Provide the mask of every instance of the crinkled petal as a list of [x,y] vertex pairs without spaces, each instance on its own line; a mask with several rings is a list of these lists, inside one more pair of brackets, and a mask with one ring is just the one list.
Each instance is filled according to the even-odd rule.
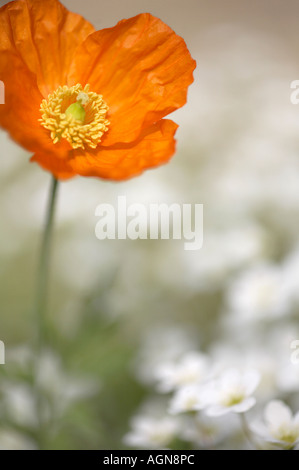
[[55,89],[58,85],[65,83],[70,62],[78,45],[93,29],[91,25],[78,15],[69,12],[56,0],[21,0],[7,4],[0,9],[0,77],[5,87],[5,104],[0,104],[0,126],[7,130],[13,139],[28,150],[32,152],[46,153],[65,158],[70,148],[66,141],[60,143],[54,146],[49,131],[45,130],[38,121],[41,116],[39,109],[42,100],[49,90]]
[[5,87],[5,104],[0,104],[0,126],[8,131],[11,137],[22,146],[31,152],[46,153],[50,155],[60,156],[60,158],[66,157],[71,146],[66,141],[62,141],[55,146],[54,145],[49,132],[43,128],[38,120],[41,116],[39,109],[40,103],[43,98],[38,89],[35,78],[16,57],[3,54],[0,57],[0,76],[3,76]]
[[108,148],[103,148],[99,147],[93,151],[84,152],[79,150],[73,151],[69,160],[69,164],[75,173],[84,176],[92,176],[116,180],[121,180],[129,178],[139,174],[146,169],[158,166],[168,161],[175,151],[175,141],[174,137],[177,126],[172,120],[161,120],[143,133],[138,140],[131,145],[118,145]]
[[[0,76],[3,81],[3,53],[6,57],[17,58],[36,78],[38,88],[44,97],[62,85],[68,84],[68,72],[77,48],[86,38],[90,34],[94,32],[93,26],[80,15],[70,12],[57,0],[19,0],[9,3],[0,9]],[[6,80],[6,87],[10,86],[10,80]],[[23,91],[19,89],[19,94]]]
[[116,143],[129,143],[137,139],[142,130],[185,104],[188,86],[193,82],[193,71],[196,65],[189,52],[183,39],[174,33],[174,31],[159,19],[149,14],[141,14],[135,17],[121,21],[114,27],[95,32],[86,39],[76,54],[69,80],[83,84],[89,83],[92,90],[102,95],[109,108],[108,118],[111,123],[108,133],[104,135],[101,146],[109,146]]

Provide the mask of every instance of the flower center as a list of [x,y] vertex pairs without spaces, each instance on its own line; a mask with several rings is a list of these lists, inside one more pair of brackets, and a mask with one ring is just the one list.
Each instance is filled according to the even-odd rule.
[[233,391],[227,394],[221,401],[222,405],[228,407],[230,407],[238,404],[242,402],[244,399],[245,397],[241,390],[239,391]]
[[299,438],[299,427],[298,425],[292,426],[283,425],[277,429],[272,431],[272,435],[277,439],[285,442],[291,444],[295,443]]
[[42,118],[40,119],[41,125],[49,131],[54,144],[58,142],[63,138],[67,140],[74,149],[87,147],[96,148],[101,141],[102,136],[108,129],[109,122],[106,118],[108,108],[101,95],[89,91],[89,85],[86,85],[83,90],[82,85],[78,84],[71,87],[64,86],[57,89],[54,93],[49,95],[47,100],[43,100],[40,107]]

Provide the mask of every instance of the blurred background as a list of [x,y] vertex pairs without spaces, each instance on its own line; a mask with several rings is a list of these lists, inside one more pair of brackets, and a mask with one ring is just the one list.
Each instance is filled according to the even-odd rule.
[[[134,447],[158,448],[248,448],[234,415],[228,415],[226,421],[214,419],[207,424],[204,416],[196,430],[187,416],[171,416],[168,411],[170,395],[160,391],[161,365],[169,364],[173,367],[191,352],[203,356],[220,371],[234,366],[242,371],[251,366],[260,372],[262,379],[256,394],[257,404],[251,412],[252,420],[261,418],[264,405],[274,398],[282,399],[295,411],[299,410],[299,366],[290,362],[290,342],[299,338],[298,314],[299,292],[299,107],[290,103],[290,82],[299,78],[298,43],[298,25],[299,5],[297,1],[193,0],[63,0],[64,6],[85,16],[98,29],[113,26],[121,19],[147,11],[160,18],[184,38],[197,66],[194,83],[189,90],[187,106],[170,116],[179,124],[177,153],[167,165],[147,172],[137,178],[119,184],[87,178],[76,178],[60,185],[56,218],[48,309],[48,327],[52,346],[41,359],[40,376],[49,405],[47,449],[118,449]],[[0,131],[0,307],[1,313],[0,338],[6,345],[6,364],[0,366],[0,449],[36,449],[34,399],[26,367],[30,361],[35,326],[32,311],[38,254],[51,175],[28,161],[30,156]],[[184,251],[183,241],[147,240],[97,240],[95,209],[99,203],[116,204],[118,195],[125,195],[129,203],[204,203],[204,245],[200,251]]]

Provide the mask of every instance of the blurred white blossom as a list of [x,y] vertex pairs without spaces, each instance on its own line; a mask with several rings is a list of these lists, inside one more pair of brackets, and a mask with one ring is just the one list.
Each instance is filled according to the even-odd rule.
[[163,363],[158,367],[156,371],[157,387],[160,392],[168,392],[183,386],[200,383],[207,380],[211,372],[209,365],[209,360],[206,355],[196,352],[189,352],[181,357],[178,361],[174,362]]
[[235,369],[231,369],[222,373],[220,377],[206,386],[206,392],[209,403],[206,412],[208,416],[220,416],[230,412],[243,413],[252,408],[256,404],[256,399],[252,396],[258,385],[260,380],[260,376],[258,372],[253,370],[242,373]]
[[234,315],[235,320],[255,321],[267,319],[272,320],[289,312],[290,302],[289,296],[286,295],[282,270],[275,266],[263,264],[265,265],[258,265],[243,273],[238,278],[233,281],[227,294],[228,300],[228,308]]
[[195,449],[203,447],[203,448],[210,449],[220,444],[231,435],[239,431],[240,427],[239,420],[237,419],[233,420],[234,416],[229,416],[225,415],[213,418],[202,413],[197,413],[193,415],[184,415],[180,425],[180,438],[185,441],[189,442],[193,445]]
[[234,334],[235,330],[232,331],[231,339],[224,343],[219,343],[215,345],[211,352],[211,356],[215,365],[215,371],[220,374],[226,369],[230,368],[256,370],[260,375],[260,381],[258,389],[256,391],[256,396],[259,400],[269,400],[273,395],[276,389],[278,379],[281,373],[280,360],[281,349],[275,341],[267,341],[267,348],[263,348],[264,336],[261,341],[263,343],[260,345],[257,340],[256,330],[254,331],[255,337],[255,341],[251,343],[242,335],[236,339]]
[[207,398],[202,387],[198,385],[190,385],[188,386],[184,386],[178,389],[175,393],[170,402],[169,411],[170,414],[176,414],[184,412],[201,410],[205,407],[207,402]]
[[299,411],[293,416],[291,409],[283,402],[279,400],[271,400],[266,407],[264,411],[264,425],[260,423],[256,425],[256,429],[260,434],[261,437],[267,441],[283,449],[287,449],[294,448],[299,442]]
[[125,435],[124,440],[125,444],[131,447],[135,447],[155,449],[163,449],[167,447],[176,436],[179,428],[177,419],[170,417],[155,417],[143,415],[133,417],[131,424],[132,429],[129,433]]

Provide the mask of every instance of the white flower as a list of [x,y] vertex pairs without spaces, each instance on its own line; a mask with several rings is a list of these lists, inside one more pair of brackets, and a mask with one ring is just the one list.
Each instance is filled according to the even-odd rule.
[[221,417],[214,418],[208,417],[202,413],[198,413],[194,415],[184,415],[181,423],[179,436],[182,440],[193,443],[194,448],[198,448],[198,445],[207,449],[212,448],[219,444],[233,434],[239,432],[240,424],[237,415],[233,416],[225,415]]
[[233,368],[243,370],[250,370],[254,369],[260,373],[261,379],[256,396],[257,400],[269,401],[273,396],[276,390],[277,378],[280,373],[278,365],[280,358],[280,351],[278,347],[277,341],[268,341],[265,348],[265,336],[262,337],[263,345],[259,345],[256,335],[251,342],[245,338],[242,331],[241,338],[232,337],[229,341],[218,343],[210,350],[210,354],[215,367],[215,371],[220,373],[225,370]]
[[285,290],[283,272],[278,268],[271,265],[258,265],[243,274],[233,282],[228,293],[228,306],[232,313],[238,318],[251,321],[253,320],[278,317],[286,313],[290,306],[290,299]]
[[161,392],[168,392],[183,386],[199,383],[203,382],[207,378],[209,370],[208,367],[208,358],[203,354],[196,352],[189,352],[182,357],[178,362],[171,362],[162,364],[156,371],[156,376],[158,383],[157,389]]
[[159,418],[142,415],[138,415],[133,418],[131,423],[132,427],[132,431],[125,435],[124,439],[124,443],[129,446],[135,448],[135,447],[157,449],[161,449],[166,448],[177,434],[178,430],[178,421],[172,417],[165,417]]
[[206,395],[209,402],[206,412],[208,416],[219,416],[231,412],[240,413],[244,413],[254,406],[256,402],[255,398],[251,396],[259,384],[260,379],[260,375],[256,370],[248,371],[242,374],[237,369],[230,369],[222,374],[218,379],[206,386]]
[[267,428],[260,426],[260,430],[264,438],[268,441],[284,449],[294,448],[299,442],[299,413],[298,411],[294,417],[289,407],[280,400],[272,400],[266,407],[264,413],[264,420]]
[[197,385],[191,385],[189,386],[185,386],[177,390],[170,402],[169,413],[176,414],[184,412],[201,410],[205,407],[207,403],[206,396],[202,387]]

